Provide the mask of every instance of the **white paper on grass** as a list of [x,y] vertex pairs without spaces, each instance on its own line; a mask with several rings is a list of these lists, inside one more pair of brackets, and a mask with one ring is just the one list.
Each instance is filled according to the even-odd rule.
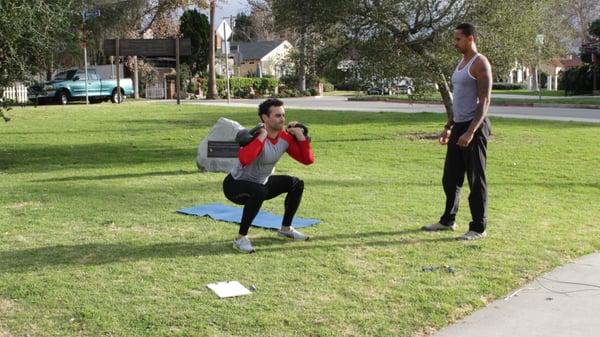
[[212,290],[215,294],[221,298],[240,296],[251,294],[251,292],[241,284],[237,281],[223,281],[225,282],[214,283],[208,284],[207,287]]

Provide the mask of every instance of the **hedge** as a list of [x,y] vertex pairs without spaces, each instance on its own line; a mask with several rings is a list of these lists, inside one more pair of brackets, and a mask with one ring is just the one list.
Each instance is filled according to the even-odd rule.
[[[230,80],[231,95],[244,98],[251,96],[253,91],[255,96],[260,96],[274,93],[279,83],[276,78],[268,77],[259,78],[243,77],[231,77]],[[227,96],[226,87],[227,83],[226,79],[218,79],[216,80],[218,96],[223,97]],[[205,93],[208,91],[208,81],[204,81],[203,85],[203,89]]]
[[515,83],[495,82],[497,83],[493,83],[492,89],[497,90],[516,90],[527,89],[527,88],[526,84],[519,83]]

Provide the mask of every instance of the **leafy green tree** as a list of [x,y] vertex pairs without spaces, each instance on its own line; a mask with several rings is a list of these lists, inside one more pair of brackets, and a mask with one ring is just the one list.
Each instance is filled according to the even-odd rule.
[[323,43],[323,36],[332,29],[351,13],[350,11],[355,0],[332,0],[328,1],[312,0],[299,1],[293,0],[272,0],[272,6],[273,14],[275,18],[275,24],[276,28],[290,29],[297,33],[299,37],[297,44],[298,50],[298,61],[296,67],[299,80],[298,89],[303,92],[306,88],[306,78],[307,64],[311,63],[311,59],[308,55],[315,55],[315,51],[319,45]]
[[9,85],[16,81],[22,80],[44,68],[46,59],[58,50],[64,49],[68,40],[73,40],[78,31],[73,31],[70,23],[78,16],[78,12],[75,8],[72,0],[40,1],[18,1],[0,0],[0,88]]
[[[545,30],[546,19],[558,0],[507,1],[487,0],[437,0],[422,2],[406,0],[391,1],[375,0],[357,0],[356,12],[347,20],[360,29],[354,33],[360,52],[363,69],[372,70],[374,76],[388,77],[401,74],[428,82],[436,83],[443,98],[446,109],[450,111],[452,104],[451,90],[448,79],[459,58],[452,43],[454,27],[463,22],[472,22],[478,29],[478,50],[489,57],[495,74],[501,74],[512,68],[517,60],[531,62],[538,58],[537,50],[533,45],[536,35],[544,32],[552,37],[552,32]],[[555,55],[556,49],[561,49],[560,39],[548,38],[554,44],[545,46],[545,53]],[[555,27],[551,28],[556,31],[562,31]]]
[[237,13],[235,20],[235,27],[233,33],[232,40],[239,42],[247,42],[256,40],[256,34],[254,30],[252,16],[248,15],[244,13]]
[[589,30],[589,34],[597,39],[600,39],[600,18],[592,22],[592,23]]
[[183,60],[184,62],[190,65],[190,68],[193,75],[205,71],[208,63],[209,40],[210,28],[208,17],[194,9],[186,11],[181,17],[180,30],[182,36],[191,39],[191,48],[192,55]]
[[[71,22],[78,14],[72,0],[59,0],[47,2],[43,1],[20,1],[0,0],[0,98],[3,96],[3,87],[9,86],[15,82],[24,80],[44,69],[48,59],[58,50],[64,49],[68,42],[73,40],[77,30],[73,31]],[[8,109],[4,100],[0,99],[0,115],[6,122],[10,119],[4,114]]]

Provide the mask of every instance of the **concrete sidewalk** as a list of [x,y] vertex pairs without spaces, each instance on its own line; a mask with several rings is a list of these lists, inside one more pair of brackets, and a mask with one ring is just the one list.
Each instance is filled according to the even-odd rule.
[[597,315],[600,311],[600,253],[595,253],[581,258],[570,264],[560,267],[536,280],[506,297],[492,303],[462,320],[440,331],[431,337],[563,337],[567,336],[580,337],[600,337],[600,320]]

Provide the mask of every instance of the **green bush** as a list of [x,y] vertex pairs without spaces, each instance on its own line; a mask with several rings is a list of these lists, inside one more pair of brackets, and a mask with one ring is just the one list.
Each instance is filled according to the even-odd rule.
[[335,90],[335,89],[334,85],[328,82],[324,82],[323,85],[323,91],[326,92],[331,92]]
[[188,93],[196,93],[198,89],[198,83],[195,79],[191,79],[188,84],[186,89]]
[[493,83],[493,85],[492,89],[497,90],[520,90],[525,89],[527,88],[526,84],[518,83],[514,83],[496,82],[498,83]]
[[[245,77],[230,77],[230,86],[233,96],[237,96],[242,98],[259,97],[263,95],[274,93],[279,84],[278,80],[275,78],[265,77],[261,78]],[[218,96],[222,97],[226,97],[227,93],[226,89],[227,85],[227,79],[218,79],[216,80]],[[207,80],[203,84],[203,89],[207,93],[208,85]]]
[[[592,92],[593,88],[593,68],[591,64],[585,64],[579,67],[570,68],[563,72],[559,80],[559,90],[565,90],[566,95],[573,95],[588,94]],[[600,74],[596,73],[599,77]]]
[[[289,75],[281,77],[280,82],[284,84],[287,87],[294,88],[298,86],[299,78],[297,75]],[[315,87],[316,87],[319,82],[319,77],[313,74],[306,74],[306,88]]]

